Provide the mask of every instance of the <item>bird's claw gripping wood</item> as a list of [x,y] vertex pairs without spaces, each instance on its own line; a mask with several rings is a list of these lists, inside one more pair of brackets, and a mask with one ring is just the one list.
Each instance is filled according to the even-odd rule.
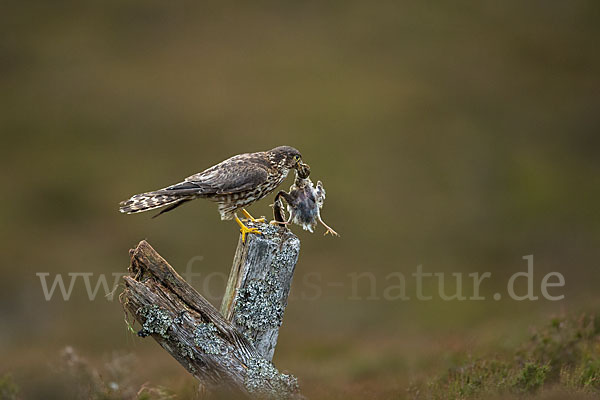
[[245,243],[246,234],[254,233],[255,234],[261,234],[263,233],[256,228],[252,227],[247,227],[236,215],[235,220],[238,224],[240,227],[240,231],[242,235],[242,242]]
[[256,223],[262,223],[266,222],[266,221],[265,217],[263,217],[256,219],[246,210],[242,208],[241,210],[242,214],[247,218],[242,221],[250,221]]

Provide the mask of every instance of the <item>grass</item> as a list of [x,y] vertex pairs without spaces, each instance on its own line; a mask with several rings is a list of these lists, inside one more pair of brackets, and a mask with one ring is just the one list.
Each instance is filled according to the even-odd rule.
[[600,321],[592,316],[584,315],[578,318],[554,318],[548,326],[532,334],[534,335],[509,357],[494,356],[475,360],[449,369],[445,374],[430,381],[423,390],[413,390],[413,398],[450,399],[473,399],[512,395],[516,396],[540,394],[547,390],[555,391],[560,390],[571,394],[592,395],[600,395]]
[[13,378],[11,374],[5,374],[0,376],[0,399],[5,400],[17,400],[19,397],[19,389],[15,382],[14,382]]
[[163,387],[150,385],[146,383],[139,385],[135,383],[135,367],[138,362],[130,355],[121,356],[115,355],[107,362],[98,367],[93,366],[84,358],[79,355],[73,348],[69,346],[62,350],[59,371],[62,382],[71,398],[101,400],[170,400],[178,397],[170,390]]
[[[583,315],[579,317],[562,317],[552,319],[546,326],[534,331],[526,341],[512,350],[501,355],[491,354],[475,359],[466,359],[459,354],[449,353],[454,364],[440,375],[412,385],[407,391],[396,393],[397,397],[415,399],[450,399],[511,398],[522,399],[597,398],[600,394],[600,319],[590,315]],[[70,346],[62,351],[57,377],[69,398],[81,398],[101,400],[169,400],[179,398],[205,398],[196,384],[192,390],[189,386],[173,389],[137,382],[136,366],[140,365],[133,355],[115,356],[100,366],[94,366],[81,356]],[[20,398],[19,388],[10,374],[0,376],[0,399],[15,400]],[[210,398],[228,398],[220,393]]]

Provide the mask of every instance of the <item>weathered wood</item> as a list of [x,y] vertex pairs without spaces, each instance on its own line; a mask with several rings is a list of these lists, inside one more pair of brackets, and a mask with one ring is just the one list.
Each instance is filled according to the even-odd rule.
[[262,223],[255,224],[247,223],[256,227],[263,233],[246,235],[246,243],[239,240],[221,307],[221,314],[252,342],[261,355],[268,360],[272,360],[290,289],[293,275],[300,249],[300,241],[292,232],[285,228]]
[[272,398],[300,398],[296,377],[279,373],[275,367],[259,353],[254,345],[216,310],[212,305],[182,278],[146,241],[141,241],[136,249],[131,250],[130,276],[124,276],[125,288],[119,299],[124,307],[142,327],[137,334],[142,337],[151,336],[187,370],[207,387],[226,385],[245,395]]

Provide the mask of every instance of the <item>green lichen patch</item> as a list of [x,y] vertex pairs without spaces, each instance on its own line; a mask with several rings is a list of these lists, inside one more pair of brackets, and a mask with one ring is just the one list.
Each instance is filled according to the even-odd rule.
[[292,238],[299,242],[299,239],[287,228],[269,224],[267,223],[260,223],[246,222],[248,227],[254,227],[260,230],[262,234],[260,235],[252,235],[253,239],[275,243],[276,245],[280,245],[284,242]]
[[174,323],[177,325],[183,325],[185,321],[185,316],[187,312],[187,311],[183,310],[185,311],[181,311],[178,316],[174,319]]
[[194,333],[194,342],[201,350],[207,354],[220,355],[225,355],[228,351],[228,347],[226,343],[218,334],[218,330],[213,323],[199,323]]
[[281,228],[278,227],[270,224],[264,223],[260,223],[258,224],[252,224],[255,225],[261,231],[263,236],[267,236],[275,238],[279,238],[281,232]]
[[[245,380],[245,386],[250,393],[271,398],[285,398],[285,394],[291,394],[299,392],[297,378],[291,375],[284,374],[280,373],[272,364],[263,358],[253,357],[247,362],[247,374]],[[268,382],[269,386],[264,385]]]
[[279,327],[282,321],[284,309],[281,303],[282,295],[282,290],[281,286],[275,278],[268,276],[265,280],[255,279],[249,281],[247,286],[238,291],[236,302],[236,323],[246,329],[253,331],[257,330],[262,331],[272,327]]
[[295,259],[298,254],[298,247],[290,246],[285,246],[278,251],[276,255],[273,259],[271,263],[271,269],[274,271],[280,271],[282,267],[287,266],[292,266],[292,267],[296,264],[289,261]]
[[180,355],[182,356],[193,360],[194,358],[194,354],[192,349],[180,343],[178,343],[177,346],[179,350]]
[[151,334],[157,334],[164,338],[168,338],[168,329],[173,325],[173,320],[168,312],[155,305],[148,307],[139,308],[136,314],[141,315],[145,318],[142,328],[138,333],[138,336],[145,337]]

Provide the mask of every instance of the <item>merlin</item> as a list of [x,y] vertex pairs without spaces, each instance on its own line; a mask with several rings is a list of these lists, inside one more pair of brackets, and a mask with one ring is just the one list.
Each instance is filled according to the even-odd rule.
[[120,212],[130,214],[166,207],[155,216],[170,211],[189,201],[200,198],[208,199],[218,204],[218,208],[222,220],[229,220],[234,219],[240,227],[243,242],[246,235],[250,233],[261,234],[257,228],[248,227],[238,218],[236,211],[240,209],[243,215],[252,222],[264,222],[264,219],[254,219],[244,208],[266,196],[282,183],[291,169],[301,169],[306,168],[299,151],[289,146],[280,146],[268,151],[240,154],[225,160],[199,173],[187,177],[184,181],[159,190],[134,195],[127,200],[120,203]]

